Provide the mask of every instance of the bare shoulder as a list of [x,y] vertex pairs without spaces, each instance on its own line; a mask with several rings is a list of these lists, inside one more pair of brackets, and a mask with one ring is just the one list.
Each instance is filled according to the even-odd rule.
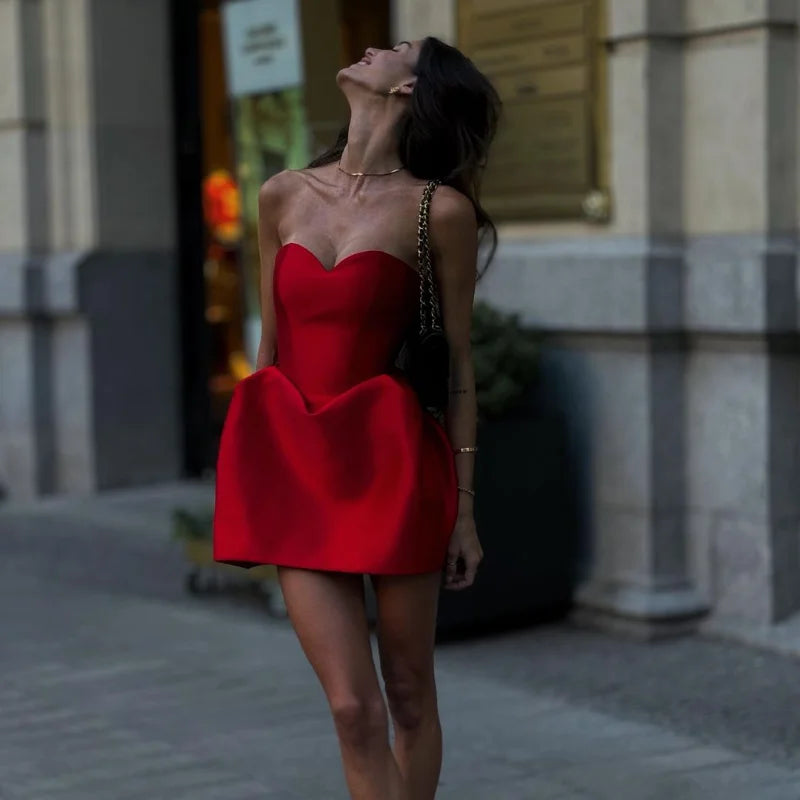
[[262,184],[259,191],[259,203],[263,210],[271,209],[283,204],[288,196],[302,186],[302,179],[297,171],[287,169],[273,175]]
[[443,271],[467,274],[473,274],[477,257],[478,227],[476,214],[471,200],[466,195],[450,186],[440,186],[433,195],[430,210],[430,234],[433,251],[443,265]]
[[291,170],[287,169],[277,173],[266,180],[260,188],[258,198],[260,223],[263,231],[272,231],[272,235],[279,240],[282,227],[287,217],[292,211],[305,188],[307,180],[299,170]]
[[430,238],[434,269],[439,280],[445,325],[451,344],[459,349],[469,347],[468,322],[474,298],[478,241],[478,227],[476,213],[471,199],[461,192],[449,186],[440,186],[433,195],[430,211]]
[[445,240],[451,237],[477,235],[477,219],[471,199],[453,187],[444,185],[437,188],[433,196],[430,209],[430,224],[433,235]]

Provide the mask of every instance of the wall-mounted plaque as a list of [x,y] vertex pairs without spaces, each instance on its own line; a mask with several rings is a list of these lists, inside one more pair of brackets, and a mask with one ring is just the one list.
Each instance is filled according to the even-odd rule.
[[603,46],[604,0],[459,0],[459,46],[494,83],[503,102],[503,117],[490,156],[482,193],[485,207],[500,220],[523,220],[572,217],[607,218],[608,201],[605,148],[605,90]]

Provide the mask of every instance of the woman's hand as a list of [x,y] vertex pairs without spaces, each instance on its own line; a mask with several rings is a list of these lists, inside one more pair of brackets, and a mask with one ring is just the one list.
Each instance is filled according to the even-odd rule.
[[[483,551],[478,537],[473,514],[465,514],[458,517],[451,536],[448,549],[445,579],[445,588],[453,590],[461,590],[467,588],[473,584],[478,566],[483,557]],[[462,565],[463,571],[459,569]]]

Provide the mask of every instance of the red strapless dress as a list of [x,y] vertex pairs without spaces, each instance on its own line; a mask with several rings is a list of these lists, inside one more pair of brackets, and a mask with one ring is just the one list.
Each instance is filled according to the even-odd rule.
[[280,247],[274,264],[273,289],[277,327],[277,361],[237,383],[223,429],[218,458],[213,537],[214,560],[248,567],[263,564],[370,574],[409,574],[441,570],[457,512],[457,476],[449,437],[439,421],[421,407],[414,391],[394,361],[418,302],[418,273],[401,259],[379,250],[356,252],[327,270],[307,248],[293,242]]

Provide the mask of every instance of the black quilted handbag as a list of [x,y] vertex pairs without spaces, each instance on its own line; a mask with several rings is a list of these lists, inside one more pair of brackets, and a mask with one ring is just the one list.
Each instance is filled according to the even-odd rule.
[[415,323],[405,343],[406,349],[405,372],[423,407],[434,415],[439,421],[443,423],[449,395],[449,348],[442,324],[438,289],[432,265],[428,232],[428,225],[431,197],[439,184],[439,180],[432,180],[426,185],[419,207],[417,258],[419,273],[419,306]]

